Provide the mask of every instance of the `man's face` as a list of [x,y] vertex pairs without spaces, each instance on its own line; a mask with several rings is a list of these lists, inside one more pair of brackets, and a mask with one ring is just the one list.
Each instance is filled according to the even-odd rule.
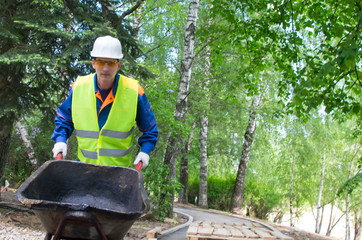
[[120,70],[121,64],[121,62],[116,59],[106,58],[95,58],[97,59],[92,59],[92,65],[95,70],[97,74],[97,81],[101,83],[110,83],[114,81],[116,73]]

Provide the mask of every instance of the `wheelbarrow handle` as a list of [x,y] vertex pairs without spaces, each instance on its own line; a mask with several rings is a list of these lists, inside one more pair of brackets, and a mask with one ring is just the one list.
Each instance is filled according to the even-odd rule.
[[136,166],[136,170],[139,170],[140,171],[142,167],[143,164],[141,160]]
[[62,156],[63,158],[62,153],[58,153],[56,157],[56,160],[62,160]]

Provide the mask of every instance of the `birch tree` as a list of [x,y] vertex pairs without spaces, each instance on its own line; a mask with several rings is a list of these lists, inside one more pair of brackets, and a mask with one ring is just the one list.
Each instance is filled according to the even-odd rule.
[[188,202],[188,183],[189,173],[188,175],[189,169],[189,158],[188,154],[189,154],[194,136],[194,130],[196,126],[196,120],[191,127],[189,135],[188,140],[184,146],[181,153],[180,170],[180,174],[179,181],[182,186],[182,188],[180,192],[179,193],[179,202],[182,203],[187,204]]
[[[196,29],[197,17],[199,6],[199,0],[191,0],[190,2],[188,15],[185,27],[184,40],[184,48],[183,55],[181,63],[181,68],[180,79],[176,103],[176,107],[174,113],[174,117],[176,122],[184,123],[186,118],[187,108],[187,100],[189,92],[189,87],[190,85],[192,68],[194,57],[195,33]],[[177,160],[179,156],[183,142],[183,137],[176,132],[172,132],[170,136],[167,141],[166,149],[163,160],[169,169],[168,179],[174,179],[175,177]],[[172,212],[173,204],[173,198],[171,201],[172,205],[169,210],[169,214],[173,213]]]
[[318,194],[317,207],[317,214],[315,232],[320,234],[323,217],[323,216],[321,212],[322,208],[322,203],[321,205],[322,199],[323,187],[325,171],[326,167],[324,166],[326,165],[325,160],[326,154],[324,148],[324,153],[322,159],[322,166],[320,175],[320,182]]
[[204,75],[206,79],[205,81],[200,81],[200,88],[203,89],[204,95],[203,95],[201,103],[203,111],[200,117],[200,171],[199,192],[199,206],[203,208],[207,208],[208,207],[207,175],[208,177],[208,151],[207,151],[209,120],[208,112],[210,102],[209,95],[209,78],[211,70],[210,59],[210,48],[208,45],[206,48],[205,66],[204,69]]
[[36,170],[38,166],[38,161],[35,155],[35,153],[27,130],[25,126],[19,121],[18,122],[17,120],[16,125],[19,131],[27,152],[28,158],[34,170]]
[[255,93],[250,107],[249,118],[248,122],[244,136],[243,150],[241,155],[237,173],[233,192],[231,200],[230,210],[233,212],[240,212],[244,198],[244,186],[247,168],[250,157],[251,152],[251,148],[253,141],[256,128],[256,112],[263,98],[263,95],[256,95]]
[[[351,239],[350,228],[350,193],[347,193],[346,200],[346,229],[345,240],[349,240]],[[355,158],[359,151],[361,147],[357,142],[354,147],[355,149],[354,155],[353,156],[350,162],[350,164],[348,172],[348,179],[350,179],[353,173],[354,162]]]
[[290,180],[290,194],[289,199],[290,217],[290,226],[293,227],[294,227],[293,214],[293,184],[295,168],[296,158],[296,153],[294,149],[294,151],[292,163],[291,173]]

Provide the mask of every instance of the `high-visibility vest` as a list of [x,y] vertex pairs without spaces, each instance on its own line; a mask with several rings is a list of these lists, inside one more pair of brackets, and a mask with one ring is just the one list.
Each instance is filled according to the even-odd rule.
[[131,162],[131,155],[134,136],[134,128],[137,110],[138,92],[138,85],[137,81],[120,75],[115,97],[107,120],[102,129],[99,129],[97,113],[94,78],[94,74],[78,77],[76,81],[73,85],[72,108],[72,118],[78,142],[78,157],[81,162],[103,165],[122,166],[128,167]]

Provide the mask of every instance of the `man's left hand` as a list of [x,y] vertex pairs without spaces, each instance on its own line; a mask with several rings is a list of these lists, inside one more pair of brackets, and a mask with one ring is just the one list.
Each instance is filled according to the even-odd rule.
[[134,162],[134,165],[137,165],[141,160],[142,164],[142,168],[147,167],[149,163],[149,155],[143,152],[139,152],[139,153],[136,158]]

